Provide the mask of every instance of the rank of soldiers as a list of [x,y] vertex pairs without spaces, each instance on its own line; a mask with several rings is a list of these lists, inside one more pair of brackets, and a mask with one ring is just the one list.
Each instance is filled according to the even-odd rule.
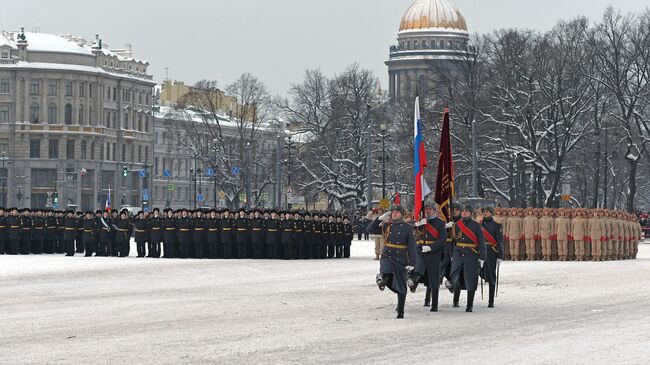
[[191,210],[184,209],[176,210],[166,209],[162,212],[157,208],[150,213],[141,212],[130,218],[127,210],[86,212],[18,209],[12,208],[6,210],[0,207],[0,254],[42,254],[65,253],[68,257],[79,253],[85,255],[127,257],[130,252],[130,239],[134,237],[138,257],[193,258],[245,259],[306,259],[349,258],[353,229],[348,217],[337,213],[263,210]]
[[461,290],[467,291],[466,312],[473,312],[474,297],[480,277],[482,297],[484,280],[488,285],[488,307],[493,308],[498,289],[500,265],[503,259],[520,260],[575,260],[579,261],[590,260],[598,261],[636,258],[639,242],[642,238],[642,230],[634,214],[600,209],[510,209],[485,207],[474,210],[471,205],[452,205],[452,221],[446,222],[438,216],[438,207],[435,202],[425,202],[423,219],[413,221],[403,207],[396,205],[382,215],[370,214],[365,218],[370,221],[367,229],[369,233],[381,235],[383,244],[381,249],[380,270],[376,277],[376,283],[382,292],[386,287],[397,294],[397,318],[404,318],[404,309],[407,289],[414,293],[421,282],[426,286],[425,307],[431,307],[431,312],[437,312],[439,288],[443,281],[453,296],[453,307],[459,307]]

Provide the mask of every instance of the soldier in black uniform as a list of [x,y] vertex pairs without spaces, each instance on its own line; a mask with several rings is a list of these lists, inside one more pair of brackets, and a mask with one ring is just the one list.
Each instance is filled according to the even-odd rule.
[[219,221],[220,235],[220,239],[222,250],[222,258],[227,259],[232,259],[233,247],[235,244],[233,237],[234,221],[231,219],[229,210],[225,209],[222,213]]
[[111,256],[118,257],[120,248],[117,242],[117,238],[118,234],[116,223],[120,218],[120,213],[116,210],[111,210],[111,217],[112,227],[111,234],[112,250],[110,253]]
[[246,248],[249,241],[249,220],[244,209],[243,208],[239,210],[239,215],[235,221],[236,233],[236,244],[234,252],[234,257],[237,258],[242,259],[246,257]]
[[263,221],[260,210],[256,209],[254,211],[254,217],[250,221],[250,240],[252,249],[251,256],[254,259],[261,259],[264,239],[264,228]]
[[128,211],[125,209],[120,212],[119,220],[118,218],[114,223],[116,232],[115,240],[115,244],[118,248],[118,257],[125,257],[129,256],[130,250],[130,238],[132,233],[133,227],[128,217]]
[[337,232],[336,236],[335,255],[336,258],[343,258],[343,247],[345,239],[345,226],[343,222],[343,218],[341,215],[337,215],[336,222]]
[[281,243],[280,247],[282,251],[282,258],[286,260],[293,258],[293,237],[294,221],[292,215],[288,212],[284,212],[284,216],[280,223],[281,230],[280,237]]
[[20,236],[20,254],[27,255],[31,252],[31,246],[32,236],[31,238],[32,230],[32,219],[30,213],[28,209],[21,209],[20,222],[21,231]]
[[206,221],[204,217],[201,209],[197,209],[193,218],[192,226],[193,230],[193,234],[192,236],[194,251],[193,253],[195,258],[204,258],[207,251],[205,249],[207,245],[206,236]]
[[312,259],[315,250],[314,246],[313,235],[313,227],[314,227],[311,213],[307,211],[303,215],[303,221],[304,231],[302,236],[303,238],[303,252],[301,257],[304,259]]
[[424,204],[424,213],[426,218],[423,218],[415,224],[416,228],[416,241],[418,245],[415,270],[408,281],[408,285],[412,292],[415,292],[418,283],[422,282],[429,288],[427,292],[431,297],[431,311],[434,312],[438,311],[438,298],[440,282],[440,266],[446,241],[446,231],[444,221],[437,216],[438,208],[435,202],[430,201]]
[[497,268],[500,264],[504,257],[504,243],[501,225],[493,220],[493,208],[488,206],[487,206],[482,209],[483,214],[482,229],[486,242],[486,260],[482,269],[481,270],[481,275],[488,284],[489,286],[489,298],[488,307],[493,308],[494,304],[496,277]]
[[102,253],[101,240],[100,242],[101,235],[101,231],[102,223],[101,225],[102,211],[100,210],[96,210],[93,218],[94,222],[94,235],[93,233],[94,241],[94,250],[95,256],[102,256],[101,251]]
[[99,219],[98,229],[99,235],[99,250],[96,254],[96,256],[110,256],[113,251],[113,231],[112,225],[113,223],[110,217],[109,211],[102,211],[102,215]]
[[277,214],[275,210],[272,210],[269,218],[265,221],[266,236],[267,258],[272,259],[277,259],[281,258],[279,255],[280,231],[280,222]]
[[5,211],[3,207],[0,207],[0,254],[5,254],[5,253],[7,249],[7,243],[8,241],[6,231],[7,233],[6,224],[6,216]]
[[92,211],[86,211],[81,223],[82,227],[82,242],[84,246],[85,257],[89,257],[93,255],[95,243],[94,237],[95,229],[95,222]]
[[183,258],[190,258],[190,247],[192,240],[192,223],[186,209],[180,209],[181,215],[178,219],[177,223],[178,231],[178,240],[179,246],[178,257]]
[[9,243],[6,250],[8,254],[16,255],[19,254],[20,248],[21,219],[18,215],[18,211],[17,208],[11,208],[9,215],[6,220],[6,226]]
[[137,257],[141,258],[145,257],[146,253],[147,231],[147,222],[144,217],[144,213],[141,211],[139,211],[133,220],[134,232],[135,239],[137,251]]
[[64,241],[65,229],[64,221],[66,217],[66,212],[62,211],[57,211],[56,215],[57,221],[57,232],[58,230],[55,252],[58,253],[66,253],[66,249]]
[[45,218],[42,210],[34,210],[35,215],[32,219],[32,245],[31,252],[35,254],[42,254],[44,250],[45,231],[46,225]]
[[175,249],[177,242],[177,220],[175,219],[173,209],[167,208],[164,211],[165,216],[162,220],[163,236],[163,250],[164,258],[173,258],[178,257],[178,253]]
[[77,221],[73,210],[68,210],[66,216],[63,221],[64,233],[63,240],[66,253],[66,256],[74,256],[75,251],[74,241],[77,233]]
[[83,216],[82,212],[77,212],[76,215],[76,230],[75,237],[76,253],[84,253],[84,248],[82,236],[83,236]]
[[216,258],[220,258],[221,253],[219,252],[220,244],[220,236],[219,227],[220,219],[217,214],[217,210],[213,209],[209,213],[208,217],[206,220],[206,224],[207,234],[206,241],[208,245],[207,257],[214,259]]
[[344,229],[345,235],[345,239],[343,245],[343,258],[350,258],[350,254],[351,244],[354,237],[354,226],[350,221],[349,217],[346,216],[343,222],[345,227]]
[[154,208],[151,215],[147,221],[148,243],[148,257],[155,258],[159,258],[161,253],[161,244],[163,236],[162,225],[162,220],[159,208]]
[[314,246],[313,259],[322,259],[323,243],[322,224],[320,220],[320,215],[317,211],[312,214],[312,230],[313,228],[312,238],[314,242]]
[[336,248],[338,236],[338,227],[336,222],[336,218],[334,214],[330,214],[328,222],[328,229],[329,233],[328,242],[327,258],[336,258]]
[[454,290],[453,304],[454,308],[459,306],[460,290],[467,290],[468,292],[466,312],[472,312],[474,296],[478,283],[479,271],[486,257],[486,252],[484,238],[480,224],[472,219],[473,209],[471,205],[465,205],[461,213],[461,220],[455,222],[452,232],[454,243],[454,248],[451,271],[451,285]]
[[[383,234],[386,238],[386,242],[381,255],[380,264],[380,272],[376,278],[376,282],[381,292],[386,287],[397,294],[398,301],[397,312],[397,318],[400,319],[404,317],[404,309],[407,291],[407,278],[410,271],[414,268],[416,252],[416,243],[412,226],[403,220],[404,208],[399,205],[393,205],[390,212],[387,212],[370,223],[367,229],[370,234]],[[383,221],[382,227],[378,226]]]
[[458,203],[451,204],[452,222],[447,222],[445,226],[447,230],[447,240],[443,252],[443,258],[441,264],[441,281],[442,277],[446,278],[445,287],[453,293],[450,281],[451,279],[451,259],[453,251],[453,247],[452,228],[454,223],[461,219],[461,208]]

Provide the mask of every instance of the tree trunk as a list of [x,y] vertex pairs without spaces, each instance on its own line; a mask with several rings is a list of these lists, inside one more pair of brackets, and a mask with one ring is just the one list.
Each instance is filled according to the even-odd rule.
[[630,165],[629,178],[629,193],[627,199],[627,211],[632,214],[635,210],[635,199],[637,187],[636,184],[636,174],[638,162],[637,160],[628,160]]
[[594,209],[598,207],[599,196],[600,180],[600,167],[601,147],[601,143],[599,137],[596,144],[596,153],[595,151],[596,156],[595,161],[596,165],[594,171],[594,184],[592,190],[593,190],[592,194],[593,198],[592,201],[591,208]]

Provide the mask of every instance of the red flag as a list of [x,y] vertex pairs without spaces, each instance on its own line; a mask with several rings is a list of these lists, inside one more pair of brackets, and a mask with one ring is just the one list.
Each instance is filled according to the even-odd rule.
[[394,204],[399,205],[401,204],[401,200],[400,197],[399,192],[396,191],[394,199]]
[[444,114],[439,153],[438,158],[438,169],[435,196],[435,200],[439,207],[441,213],[440,217],[449,222],[452,218],[450,203],[455,195],[454,184],[453,157],[450,138],[449,115],[449,109],[445,109]]

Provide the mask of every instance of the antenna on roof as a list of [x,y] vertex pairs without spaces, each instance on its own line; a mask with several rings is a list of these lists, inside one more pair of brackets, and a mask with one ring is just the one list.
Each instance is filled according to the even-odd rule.
[[169,81],[168,72],[169,68],[167,67],[165,67],[165,80],[168,81]]

